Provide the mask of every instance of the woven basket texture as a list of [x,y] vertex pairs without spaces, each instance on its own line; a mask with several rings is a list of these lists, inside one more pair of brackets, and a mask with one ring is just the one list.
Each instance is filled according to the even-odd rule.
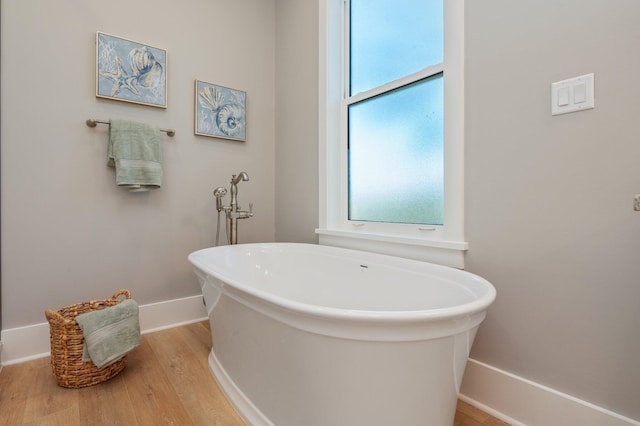
[[101,369],[97,367],[90,361],[82,361],[84,340],[82,331],[75,320],[76,316],[81,314],[99,310],[116,305],[122,301],[121,295],[130,300],[131,294],[127,289],[120,289],[111,298],[102,300],[94,300],[75,304],[56,310],[46,310],[45,314],[50,326],[51,362],[52,371],[58,385],[67,388],[81,388],[97,384],[110,379],[122,371],[125,366],[126,356],[112,364]]

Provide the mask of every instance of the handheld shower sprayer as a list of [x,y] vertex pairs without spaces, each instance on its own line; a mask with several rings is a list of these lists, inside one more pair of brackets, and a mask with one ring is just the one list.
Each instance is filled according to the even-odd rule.
[[222,187],[219,187],[214,190],[213,194],[216,198],[216,207],[218,212],[220,212],[223,210],[222,199],[226,196],[227,192],[226,188]]

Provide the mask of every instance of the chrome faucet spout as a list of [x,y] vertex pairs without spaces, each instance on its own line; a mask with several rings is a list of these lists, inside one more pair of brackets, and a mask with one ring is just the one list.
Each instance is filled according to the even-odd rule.
[[232,179],[231,182],[233,185],[237,185],[240,181],[249,181],[249,177],[247,173],[243,171],[238,174],[236,178],[236,175],[232,175]]

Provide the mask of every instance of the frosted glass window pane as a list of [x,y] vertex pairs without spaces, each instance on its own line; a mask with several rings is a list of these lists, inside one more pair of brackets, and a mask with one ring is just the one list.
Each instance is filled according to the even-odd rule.
[[370,99],[349,106],[349,220],[358,221],[428,224],[443,224],[443,210],[444,175],[443,166],[443,78],[441,74]]
[[443,0],[350,0],[350,95],[356,94],[387,83],[433,65],[443,62]]

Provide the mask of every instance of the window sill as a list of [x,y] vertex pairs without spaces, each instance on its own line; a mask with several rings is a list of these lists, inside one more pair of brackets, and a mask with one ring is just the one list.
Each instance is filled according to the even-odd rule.
[[368,232],[357,232],[334,229],[323,229],[316,229],[321,245],[326,245],[373,252],[434,263],[464,269],[464,253],[468,248],[468,242],[451,241],[384,234],[379,234]]

